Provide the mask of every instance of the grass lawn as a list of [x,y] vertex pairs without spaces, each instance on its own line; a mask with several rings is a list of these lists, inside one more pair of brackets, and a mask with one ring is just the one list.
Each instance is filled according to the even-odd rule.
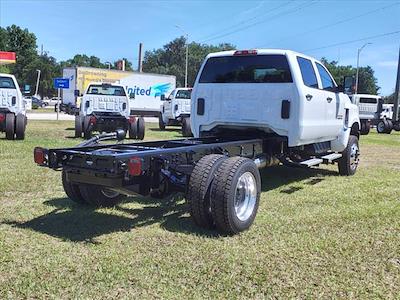
[[[184,299],[203,298],[240,299],[285,298],[367,298],[400,299],[400,134],[378,135],[374,131],[361,139],[361,163],[354,177],[339,177],[336,165],[307,170],[277,167],[261,171],[263,181],[261,201],[256,221],[249,231],[233,237],[221,237],[210,231],[199,230],[191,221],[184,200],[180,197],[164,200],[145,198],[131,198],[115,208],[94,210],[77,206],[66,198],[61,185],[60,172],[38,167],[33,162],[32,152],[34,146],[55,147],[71,146],[78,143],[73,137],[73,121],[29,121],[26,141],[7,141],[0,135],[0,299],[41,298],[85,298],[175,298]],[[178,130],[158,131],[155,124],[146,131],[146,139],[167,139],[181,136]]]

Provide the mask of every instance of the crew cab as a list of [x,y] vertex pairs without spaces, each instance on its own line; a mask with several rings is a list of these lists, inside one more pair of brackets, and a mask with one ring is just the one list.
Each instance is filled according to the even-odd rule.
[[130,138],[144,139],[145,125],[143,117],[136,118],[130,115],[129,99],[134,97],[134,95],[128,96],[126,89],[123,85],[112,83],[114,84],[95,82],[89,84],[85,93],[82,98],[80,105],[80,110],[79,115],[75,116],[75,137],[81,137],[83,132],[84,138],[89,139],[92,135],[93,131],[104,132],[111,132],[118,129],[122,129],[129,133]]
[[62,169],[62,182],[66,193],[70,199],[78,203],[99,206],[111,206],[120,202],[123,195],[150,195],[156,197],[165,197],[177,191],[185,195],[193,221],[200,227],[217,230],[224,234],[237,234],[249,228],[255,219],[260,199],[262,177],[258,169],[273,165],[284,165],[297,168],[308,168],[326,164],[337,164],[340,175],[354,175],[359,163],[359,144],[360,124],[357,107],[335,82],[323,64],[311,57],[290,50],[258,49],[217,52],[206,57],[198,73],[191,96],[191,123],[194,137],[185,139],[131,143],[102,144],[100,140],[114,138],[122,142],[124,131],[100,135],[73,148],[52,149],[34,148],[34,159],[37,164],[55,169]]
[[25,131],[27,122],[26,113],[26,104],[19,87],[18,83],[16,79],[13,75],[0,73],[0,131],[6,133],[6,139],[11,140],[17,139],[22,140],[25,138]]
[[161,106],[161,113],[159,119],[159,129],[164,130],[166,126],[182,126],[182,136],[187,137],[192,136],[190,125],[190,118],[191,88],[175,88],[167,98],[162,97],[163,104]]

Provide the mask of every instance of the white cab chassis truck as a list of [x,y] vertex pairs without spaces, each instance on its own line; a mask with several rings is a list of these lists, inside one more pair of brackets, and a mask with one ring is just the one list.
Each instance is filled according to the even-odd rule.
[[184,137],[188,137],[192,136],[190,125],[191,98],[192,88],[175,88],[167,98],[162,97],[163,104],[161,106],[161,113],[159,117],[159,129],[164,130],[166,126],[182,126],[182,134]]
[[194,138],[121,144],[101,144],[101,140],[110,138],[123,139],[124,131],[100,135],[74,148],[53,149],[35,148],[34,159],[37,164],[55,169],[62,169],[62,180],[65,192],[74,202],[99,206],[111,206],[117,204],[124,195],[150,195],[154,197],[164,197],[178,191],[185,195],[193,221],[200,227],[217,230],[224,234],[237,234],[249,228],[254,221],[260,201],[261,183],[260,168],[278,164],[299,168],[308,168],[322,164],[337,164],[340,175],[354,175],[359,162],[359,144],[360,124],[357,107],[335,82],[325,67],[315,59],[293,51],[261,49],[255,50],[229,51],[209,54],[200,69],[191,95],[191,122]]
[[0,131],[6,133],[6,139],[11,140],[17,139],[22,140],[25,138],[25,131],[27,123],[26,112],[26,104],[21,92],[18,84],[16,79],[13,75],[0,73]]
[[121,129],[129,133],[130,138],[144,139],[145,130],[145,123],[142,117],[137,118],[134,116],[130,115],[130,98],[134,98],[134,94],[128,95],[125,86],[118,84],[113,84],[98,82],[91,82],[88,86],[82,98],[80,106],[79,115],[75,115],[75,137],[82,137],[82,132],[86,139],[91,138],[93,131],[104,132],[112,132],[118,129]]
[[354,94],[350,96],[350,98],[353,104],[357,105],[359,110],[359,115],[361,127],[360,133],[363,135],[367,135],[369,133],[371,125],[377,125],[381,119],[381,114],[383,106],[383,100],[381,96],[368,94]]

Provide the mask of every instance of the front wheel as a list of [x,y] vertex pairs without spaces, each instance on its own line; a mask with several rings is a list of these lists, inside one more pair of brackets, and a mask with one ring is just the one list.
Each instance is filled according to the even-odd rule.
[[79,138],[82,137],[82,120],[80,116],[75,116],[75,137]]
[[137,121],[137,139],[142,140],[144,139],[145,133],[145,122],[143,117],[139,117]]
[[90,139],[92,136],[92,131],[93,127],[90,121],[90,116],[86,116],[84,120],[84,129],[83,131],[85,140],[86,139]]
[[396,131],[400,131],[400,121],[398,121],[393,124],[393,129]]
[[361,125],[361,132],[360,130],[361,135],[368,135],[370,131],[370,122],[368,121],[364,122],[362,122]]
[[338,162],[338,166],[339,174],[343,176],[350,176],[355,174],[359,163],[359,155],[360,155],[358,138],[354,135],[350,135],[347,147],[345,149],[342,153],[342,157],[340,158]]
[[185,137],[191,137],[192,135],[191,127],[190,122],[190,118],[188,117],[184,117],[182,121],[182,135]]
[[159,115],[159,129],[161,130],[165,130],[166,125],[163,120],[162,115]]

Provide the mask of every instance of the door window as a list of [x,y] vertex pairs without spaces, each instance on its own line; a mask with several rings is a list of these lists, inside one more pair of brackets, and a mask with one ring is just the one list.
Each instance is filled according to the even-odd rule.
[[302,57],[297,57],[297,59],[301,72],[303,80],[304,85],[314,88],[318,88],[318,84],[316,76],[314,69],[310,60]]
[[332,90],[335,86],[335,85],[330,75],[322,65],[318,63],[316,63],[317,68],[321,79],[322,84],[322,88],[325,90]]

